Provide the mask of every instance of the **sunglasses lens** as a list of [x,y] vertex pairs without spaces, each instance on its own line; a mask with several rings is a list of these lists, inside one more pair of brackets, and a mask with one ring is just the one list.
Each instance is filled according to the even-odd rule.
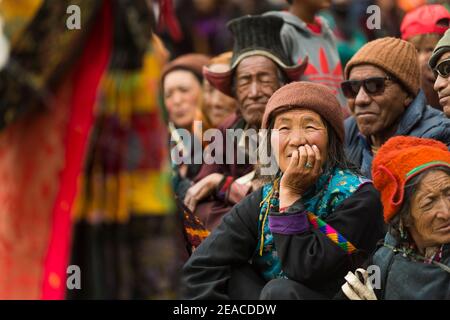
[[341,84],[341,86],[342,90],[345,97],[351,99],[356,97],[359,91],[361,86],[361,82],[359,81],[346,81]]
[[439,64],[436,68],[438,74],[443,77],[446,78],[450,75],[450,61],[443,61],[443,62]]
[[368,94],[377,94],[381,93],[384,89],[385,79],[383,78],[371,78],[373,79],[368,79],[365,81],[364,88]]

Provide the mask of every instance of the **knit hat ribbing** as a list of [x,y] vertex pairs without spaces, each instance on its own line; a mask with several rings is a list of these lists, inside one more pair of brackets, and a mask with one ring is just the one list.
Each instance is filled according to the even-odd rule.
[[345,78],[348,80],[352,68],[358,65],[364,65],[369,64],[380,68],[387,72],[399,80],[410,93],[416,96],[420,89],[420,70],[417,52],[413,44],[397,38],[390,37],[386,37],[369,42],[363,46],[353,57],[348,63],[345,69]]
[[284,107],[302,108],[315,111],[332,126],[341,142],[343,142],[345,137],[344,124],[344,117],[339,103],[332,91],[327,87],[323,85],[315,83],[301,81],[303,82],[294,82],[284,86],[277,90],[268,101],[262,121],[262,129],[268,129],[270,118],[273,113],[278,109]]
[[397,136],[388,140],[378,151],[373,161],[372,168],[372,175],[375,188],[381,193],[381,198],[384,209],[384,218],[387,223],[395,216],[401,207],[404,201],[404,189],[407,182],[412,178],[427,169],[434,167],[450,166],[450,153],[445,144],[435,140],[422,138],[401,136]]

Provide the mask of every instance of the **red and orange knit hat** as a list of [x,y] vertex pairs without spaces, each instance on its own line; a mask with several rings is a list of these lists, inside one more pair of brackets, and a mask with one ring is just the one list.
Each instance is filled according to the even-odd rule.
[[450,153],[445,144],[435,140],[414,137],[398,136],[390,139],[379,149],[373,161],[372,168],[372,175],[375,188],[381,193],[381,198],[384,209],[384,218],[385,222],[389,222],[396,214],[402,206],[405,186],[410,179],[422,172],[433,167],[450,167]]

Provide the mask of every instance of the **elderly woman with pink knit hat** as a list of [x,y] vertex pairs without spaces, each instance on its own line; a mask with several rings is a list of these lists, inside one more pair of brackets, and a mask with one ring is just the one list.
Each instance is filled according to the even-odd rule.
[[325,299],[335,296],[344,281],[343,277],[348,271],[357,266],[374,250],[377,242],[384,234],[381,204],[378,194],[370,181],[360,176],[346,159],[343,151],[344,131],[341,107],[331,90],[323,85],[305,82],[295,82],[278,89],[269,100],[262,121],[262,128],[268,131],[267,147],[276,164],[276,172],[268,178],[269,182],[239,203],[224,217],[222,222],[196,250],[183,268],[183,297],[191,299]]
[[419,299],[450,300],[450,153],[444,144],[435,140],[403,136],[390,139],[379,151],[373,163],[373,173],[374,185],[380,192],[384,210],[384,217],[389,226],[389,231],[385,238],[384,243],[376,252],[368,264],[374,272],[369,279],[367,272],[363,268],[356,271],[363,276],[360,281],[352,272],[345,277],[347,281],[342,288],[346,296],[351,299],[406,299],[410,300]]

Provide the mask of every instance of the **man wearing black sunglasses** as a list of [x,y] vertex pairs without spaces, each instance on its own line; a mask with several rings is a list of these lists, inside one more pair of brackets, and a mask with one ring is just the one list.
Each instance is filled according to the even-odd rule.
[[360,49],[345,67],[345,81],[340,85],[348,100],[348,104],[353,116],[346,120],[346,149],[347,155],[361,170],[366,176],[371,177],[371,171],[372,159],[382,145],[391,137],[400,135],[430,138],[439,140],[450,146],[450,120],[445,117],[443,113],[427,105],[425,96],[420,87],[420,69],[416,50],[412,44],[400,39],[387,37],[370,42]]
[[439,102],[442,107],[444,112],[449,119],[450,117],[450,83],[449,79],[450,73],[450,31],[447,31],[442,39],[437,44],[430,59],[429,64],[433,71],[436,78],[434,85],[434,89],[437,93],[439,98]]

